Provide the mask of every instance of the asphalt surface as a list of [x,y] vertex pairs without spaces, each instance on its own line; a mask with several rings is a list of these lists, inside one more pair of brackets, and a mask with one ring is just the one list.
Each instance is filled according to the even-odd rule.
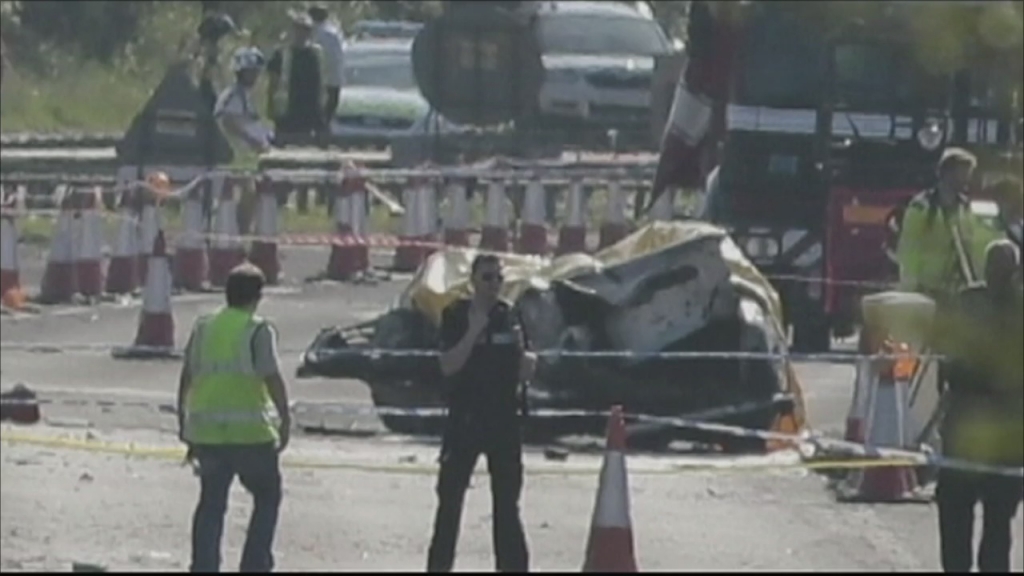
[[[632,516],[641,568],[649,569],[934,571],[939,568],[934,506],[837,504],[827,490],[823,477],[784,465],[776,469],[654,473],[659,467],[708,459],[683,455],[650,455],[630,457]],[[176,463],[10,443],[2,449],[3,570],[63,569],[83,555],[102,563],[132,569],[181,569],[186,561],[187,512],[195,498],[193,480],[186,474],[171,473]],[[427,468],[424,474],[370,473],[360,469],[289,469],[287,504],[278,541],[280,569],[419,569],[423,564],[434,499],[430,469],[437,451],[432,442],[385,434],[374,416],[345,418],[314,410],[304,418],[320,420],[331,427],[373,434],[365,438],[295,438],[293,450],[298,456],[313,454],[346,461],[415,462]],[[173,445],[173,419],[163,408],[172,402],[180,364],[174,361],[122,361],[111,359],[109,347],[132,343],[140,307],[135,301],[76,307],[47,307],[39,313],[0,317],[3,345],[46,344],[46,350],[4,350],[0,358],[0,388],[23,382],[57,404],[46,406],[44,426],[19,429],[17,433],[92,435],[118,441]],[[285,285],[271,290],[260,311],[278,325],[285,375],[294,374],[301,353],[319,327],[367,320],[391,304],[404,284],[403,277],[365,285],[302,282],[322,269],[327,260],[327,248],[285,248]],[[537,569],[578,569],[596,488],[598,462],[593,454],[571,454],[565,466],[591,466],[592,472],[541,475],[527,479],[524,513]],[[853,367],[803,362],[797,369],[806,395],[812,427],[836,433],[842,429],[852,390]],[[475,489],[467,504],[459,567],[484,570],[491,569],[488,499]],[[324,402],[371,404],[362,382],[312,379],[291,381],[292,399],[313,407]],[[221,305],[219,294],[175,296],[176,343],[184,344],[194,317]],[[38,284],[43,265],[37,254],[25,253],[22,282],[32,291]],[[1021,516],[1015,520],[1014,571],[1024,570]],[[237,551],[244,514],[232,512],[228,547]],[[531,450],[528,467],[553,466]],[[95,400],[115,401],[114,405],[96,405]]]

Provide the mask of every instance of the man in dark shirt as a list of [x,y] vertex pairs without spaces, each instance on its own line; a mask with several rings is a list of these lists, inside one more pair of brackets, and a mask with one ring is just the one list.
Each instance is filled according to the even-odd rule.
[[[963,289],[946,317],[941,319],[944,351],[951,357],[944,372],[950,401],[940,429],[945,456],[993,465],[1024,466],[1024,367],[1021,356],[1024,345],[1024,298],[1015,277],[1020,257],[1018,250],[1008,239],[992,242],[986,252],[985,283]],[[975,505],[980,500],[983,507],[983,533],[978,555],[978,569],[983,572],[1009,572],[1012,543],[1012,520],[1024,494],[1024,485],[1019,477],[959,471],[945,468],[939,471],[936,499],[938,505],[942,562],[945,572],[971,572]]]
[[486,453],[491,485],[493,513],[493,538],[497,571],[525,572],[528,568],[528,552],[519,512],[519,500],[523,483],[522,446],[520,411],[525,405],[523,385],[532,375],[537,357],[529,351],[520,320],[511,304],[499,298],[503,280],[500,262],[494,255],[480,255],[471,265],[472,298],[455,301],[442,312],[440,369],[447,382],[448,416],[442,444],[437,492],[439,501],[428,558],[428,572],[446,572],[452,570],[465,493],[479,455]]
[[303,13],[292,14],[293,24],[291,44],[277,49],[267,64],[269,115],[275,121],[277,137],[286,142],[313,136],[324,137],[326,128],[322,115],[324,90],[323,85],[323,59],[320,48],[311,41],[313,23],[310,17]]

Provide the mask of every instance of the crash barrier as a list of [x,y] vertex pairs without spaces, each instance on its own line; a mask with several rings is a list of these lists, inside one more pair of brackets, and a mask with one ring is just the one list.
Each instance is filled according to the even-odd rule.
[[[246,257],[262,269],[271,286],[280,280],[279,246],[330,246],[324,277],[342,281],[360,277],[370,270],[369,250],[377,247],[394,250],[392,270],[414,271],[431,252],[450,246],[468,246],[471,233],[480,232],[478,247],[489,252],[549,253],[547,222],[553,186],[568,185],[567,218],[560,228],[555,253],[586,250],[588,185],[604,185],[608,193],[599,246],[605,246],[622,238],[633,226],[625,217],[629,185],[642,185],[643,170],[620,168],[555,169],[551,168],[480,169],[471,167],[413,170],[363,170],[350,165],[343,171],[297,171],[269,170],[258,174],[178,170],[174,177],[188,184],[172,191],[167,176],[159,187],[149,177],[139,181],[136,169],[123,169],[113,185],[120,195],[115,243],[111,247],[105,287],[95,286],[104,273],[96,266],[99,237],[105,232],[95,207],[84,207],[76,199],[86,197],[95,206],[95,186],[86,193],[72,185],[62,190],[67,207],[53,214],[59,219],[51,251],[53,273],[45,286],[42,303],[66,303],[76,293],[94,297],[99,292],[115,295],[134,293],[143,284],[148,267],[147,256],[157,231],[161,228],[159,203],[171,197],[180,203],[184,227],[173,246],[172,270],[175,287],[197,292],[222,287],[229,269]],[[280,234],[280,206],[297,188],[315,186],[328,189],[333,229],[320,234]],[[388,204],[393,214],[402,214],[401,231],[396,235],[373,233],[367,211],[372,199]],[[240,229],[240,191],[253,184],[256,195],[252,233]],[[839,281],[793,275],[772,275],[771,280],[850,285],[872,290],[890,288],[886,283]],[[511,233],[509,190],[526,182],[517,239]],[[404,208],[381,192],[374,182],[402,184]],[[470,198],[483,194],[484,222],[480,227],[471,226]],[[17,216],[44,214],[7,208],[3,214],[13,221]],[[661,211],[664,220],[672,217],[670,209]],[[66,273],[77,265],[81,274]],[[15,196],[24,197],[24,187]]]
[[[344,281],[369,269],[368,247],[379,244],[394,248],[393,270],[414,271],[433,250],[448,245],[468,245],[470,233],[480,232],[479,248],[494,251],[542,254],[586,250],[588,204],[596,186],[606,187],[608,198],[598,246],[604,247],[618,241],[630,230],[626,214],[628,186],[640,186],[650,178],[650,168],[544,166],[476,167],[406,170],[364,170],[351,165],[342,171],[267,170],[260,173],[178,171],[172,178],[189,183],[184,188],[157,192],[131,168],[124,169],[113,182],[113,190],[120,195],[118,216],[122,219],[112,251],[108,282],[98,290],[121,294],[136,288],[146,274],[145,256],[158,224],[150,214],[161,199],[174,198],[181,204],[184,227],[176,245],[175,284],[188,290],[199,291],[207,280],[212,288],[222,287],[227,271],[244,256],[250,258],[275,284],[281,270],[276,248],[282,243],[331,245],[326,277]],[[85,287],[76,285],[68,275],[56,272],[72,268],[74,258],[96,262],[96,236],[103,231],[93,223],[95,209],[74,205],[86,178],[80,178],[62,195],[53,247],[54,280],[48,287],[46,302],[62,303],[78,292],[91,297],[97,291],[93,273]],[[321,235],[279,238],[280,205],[297,190],[310,187],[326,189],[334,228]],[[387,203],[394,214],[401,213],[400,232],[384,239],[373,233],[367,209],[373,199]],[[567,185],[567,219],[558,229],[557,242],[551,247],[548,237],[556,187]],[[240,229],[240,191],[255,184],[256,191],[254,235]],[[86,244],[78,244],[68,220],[88,219]],[[472,221],[474,200],[483,197],[484,222],[476,226]],[[391,201],[377,186],[397,185],[402,203]],[[130,255],[142,248],[135,272],[129,265]],[[514,206],[521,204],[518,227],[514,226]],[[87,253],[75,254],[68,246],[83,246]],[[25,186],[19,186],[17,196],[25,197]],[[7,210],[13,218],[26,212]],[[131,220],[140,220],[133,235]]]

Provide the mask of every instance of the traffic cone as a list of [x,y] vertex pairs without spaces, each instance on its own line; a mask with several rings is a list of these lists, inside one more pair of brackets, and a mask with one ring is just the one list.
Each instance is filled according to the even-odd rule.
[[626,204],[626,197],[619,182],[611,181],[609,185],[604,221],[599,232],[599,249],[603,249],[616,243],[628,235],[628,227],[625,216]]
[[263,272],[268,285],[278,285],[281,268],[279,258],[277,237],[279,232],[279,206],[274,184],[267,178],[263,178],[258,182],[255,236],[250,248],[249,260]]
[[509,245],[507,206],[508,200],[505,193],[504,185],[500,182],[491,182],[487,189],[485,199],[485,221],[482,227],[479,248],[486,251],[499,252],[507,252]]
[[101,190],[97,188],[90,192],[81,191],[77,194],[79,233],[76,243],[78,248],[75,264],[75,270],[78,293],[87,297],[97,297],[103,294],[104,288],[103,253],[104,235],[103,214],[99,209],[102,204]]
[[[880,359],[871,361],[866,404],[867,409],[864,421],[865,446],[869,450],[876,447],[883,448],[905,449],[907,418],[907,383],[914,375],[898,373],[898,363],[887,359]],[[896,466],[884,465],[855,470],[838,486],[839,499],[843,501],[872,502],[926,501],[920,495],[915,471],[912,466]]]
[[539,180],[532,180],[527,184],[525,195],[518,240],[517,252],[521,254],[538,255],[545,255],[548,251],[548,237],[545,190],[543,183]]
[[845,424],[844,440],[856,443],[864,443],[866,439],[865,434],[865,424],[867,393],[871,375],[871,359],[862,358],[856,363],[854,388]]
[[638,572],[631,525],[627,473],[625,461],[626,432],[620,406],[613,406],[609,418],[606,450],[603,463],[583,568],[583,572]]
[[370,268],[369,247],[364,241],[367,233],[366,204],[367,199],[365,178],[358,174],[352,166],[345,169],[341,183],[334,186],[332,206],[335,224],[335,232],[338,238],[332,242],[326,273],[328,279],[336,281],[347,281],[367,272]]
[[20,283],[20,268],[18,254],[18,233],[14,213],[9,212],[5,211],[0,217],[0,300],[5,308],[16,310],[23,308],[25,303],[25,296]]
[[118,230],[117,240],[108,265],[105,292],[116,295],[131,294],[140,286],[138,257],[139,253],[139,213],[137,209],[137,203],[134,198],[135,192],[130,189],[122,192],[120,200]]
[[140,284],[144,286],[147,279],[150,257],[158,234],[162,234],[162,227],[159,209],[160,198],[155,191],[148,189],[139,189],[140,199],[140,208],[138,233],[139,243],[139,253],[137,259],[137,271]]
[[559,230],[557,254],[561,255],[569,253],[586,252],[586,227],[585,222],[586,200],[582,183],[575,181],[571,183],[567,201],[567,221]]
[[235,185],[231,179],[220,176],[214,176],[214,196],[218,198],[218,203],[215,216],[213,235],[210,243],[209,256],[209,281],[211,286],[217,288],[223,288],[232,269],[245,261],[246,255],[240,239],[237,214],[238,206]]
[[177,239],[174,258],[174,285],[192,292],[202,292],[207,278],[208,266],[204,234],[205,226],[203,195],[212,185],[208,178],[203,184],[188,191],[182,205],[182,216],[183,230]]
[[443,241],[445,245],[451,246],[468,247],[469,241],[470,207],[466,187],[457,181],[452,181],[446,187],[446,194],[448,209],[445,215]]
[[133,346],[125,348],[116,348],[113,352],[114,358],[124,359],[129,358],[169,358],[178,356],[174,349],[174,323],[171,307],[172,274],[163,231],[158,231],[149,261],[149,266],[143,296],[143,302],[137,334]]
[[39,302],[46,304],[58,304],[70,302],[77,291],[75,263],[75,241],[76,215],[73,204],[73,194],[68,189],[59,202],[60,208],[43,277],[41,281]]
[[395,250],[392,269],[399,272],[412,272],[418,269],[434,250],[431,244],[436,241],[434,229],[437,223],[436,210],[436,191],[433,183],[417,178],[411,181],[403,194],[403,203],[406,211],[403,217],[402,231],[399,236],[399,244]]

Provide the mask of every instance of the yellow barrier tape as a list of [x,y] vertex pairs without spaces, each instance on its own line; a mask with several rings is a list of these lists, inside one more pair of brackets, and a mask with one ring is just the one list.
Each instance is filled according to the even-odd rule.
[[[914,461],[894,459],[865,459],[822,460],[794,462],[779,462],[677,463],[662,469],[643,469],[631,471],[631,475],[672,475],[690,472],[727,472],[802,469],[807,470],[835,470],[918,465]],[[137,445],[133,443],[124,443],[11,433],[4,431],[0,433],[0,441],[10,444],[21,444],[59,449],[173,460],[182,460],[186,454],[183,447]],[[345,470],[376,473],[403,474],[437,474],[437,465],[393,464],[378,464],[351,462],[330,462],[296,458],[286,456],[282,460],[283,467],[295,469]],[[542,469],[527,467],[525,473],[531,476],[554,476],[593,475],[599,472],[599,466],[584,469]],[[474,476],[487,475],[485,470],[476,470]]]

